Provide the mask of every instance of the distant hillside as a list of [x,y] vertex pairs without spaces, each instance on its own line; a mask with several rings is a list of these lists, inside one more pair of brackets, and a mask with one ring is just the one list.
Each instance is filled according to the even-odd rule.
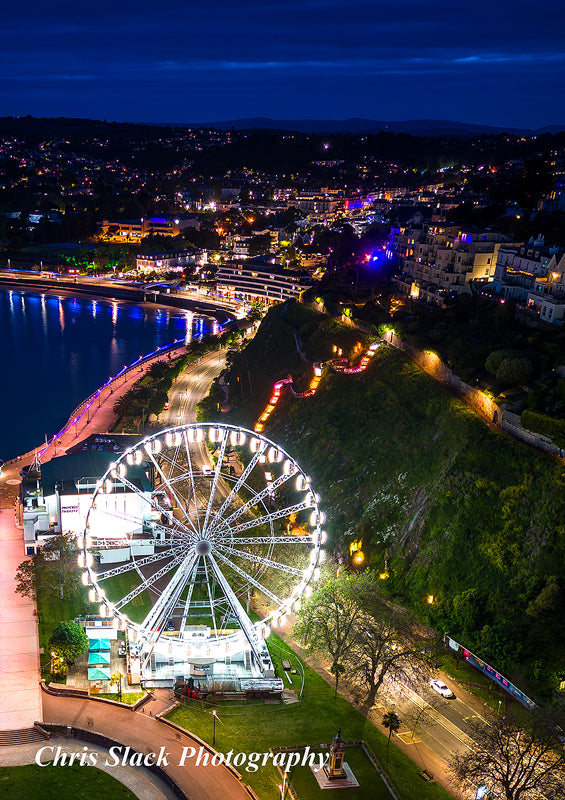
[[[380,584],[381,589],[410,607],[425,621],[454,636],[524,685],[524,674],[539,695],[558,682],[565,659],[565,619],[562,612],[565,587],[565,475],[561,466],[546,456],[490,428],[465,405],[392,348],[382,346],[366,372],[358,375],[326,374],[315,397],[299,400],[286,395],[273,414],[264,433],[294,455],[311,477],[328,517],[328,548],[346,554],[351,540],[361,538],[368,561],[381,573],[387,564],[391,576]],[[330,359],[335,343],[348,353],[361,334],[303,306],[291,305],[284,320],[278,307],[270,312],[243,354],[234,356],[229,378],[234,410],[223,419],[252,427],[268,400],[273,382],[292,372],[300,386],[307,386],[313,370],[297,354],[293,329],[299,330],[305,353],[312,360]],[[427,605],[427,595],[434,595],[433,605]]]
[[56,136],[81,136],[93,134],[115,137],[121,136],[134,138],[148,134],[152,130],[163,128],[228,129],[262,131],[290,131],[309,134],[374,134],[382,132],[407,134],[417,137],[445,137],[473,138],[483,134],[496,135],[503,133],[522,135],[556,134],[565,130],[565,125],[552,125],[534,130],[520,128],[483,125],[446,120],[432,120],[384,121],[355,118],[344,120],[323,120],[301,119],[278,120],[262,117],[206,122],[121,123],[98,120],[60,117],[56,118],[35,118],[28,115],[20,117],[0,117],[0,135],[23,135],[31,139],[52,138]]
[[[380,121],[358,118],[344,120],[313,120],[309,119],[279,120],[259,117],[202,123],[194,123],[188,127],[212,127],[220,129],[254,129],[287,130],[309,133],[352,133],[357,134],[378,132],[383,130],[396,133],[406,133],[416,136],[450,136],[473,137],[485,133],[494,135],[501,133],[532,134],[534,131],[509,126],[505,127],[481,125],[445,120]],[[565,126],[552,126],[544,131],[555,133],[565,129]],[[183,123],[170,123],[184,127],[188,126]]]

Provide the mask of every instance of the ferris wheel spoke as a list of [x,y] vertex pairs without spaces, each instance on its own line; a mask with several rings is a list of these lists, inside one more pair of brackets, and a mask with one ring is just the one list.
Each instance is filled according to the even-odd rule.
[[[164,514],[168,516],[169,510],[160,506],[154,498],[147,499],[127,478],[123,477],[120,480],[147,503],[151,506],[151,508],[160,514]],[[193,526],[189,519],[190,528],[184,525],[182,521],[177,519],[171,514],[171,518],[175,521],[177,528],[184,531],[186,533],[191,533],[196,532]],[[154,458],[152,453],[149,453],[149,456],[157,469],[157,463]]]
[[268,558],[252,554],[246,551],[239,550],[235,548],[220,544],[216,544],[215,547],[223,553],[227,553],[233,556],[240,557],[249,561],[254,562],[265,567],[269,567],[300,577],[304,575],[304,570],[272,560]]
[[186,598],[181,621],[179,629],[179,634],[181,635],[184,633],[189,615],[190,615],[190,606],[193,592],[195,584],[194,571],[191,575],[191,579],[187,583],[188,589],[187,598]]
[[228,442],[228,430],[225,428],[220,447],[220,451],[213,479],[203,525],[202,530],[206,532],[215,496],[226,447]]
[[[195,534],[197,532],[196,528],[185,510],[177,494],[168,478],[166,477],[157,461],[152,453],[149,453],[149,456],[161,478],[166,488],[174,498],[181,513],[188,524],[188,528],[180,520],[176,520],[188,531],[189,527]],[[159,511],[161,507],[157,504]],[[165,513],[164,509],[161,513]]]
[[259,590],[268,597],[279,607],[285,602],[278,597],[240,567],[234,563],[220,552],[216,551],[216,556],[238,575],[243,578],[249,583]]
[[101,573],[97,573],[97,580],[102,581],[139,568],[156,562],[165,558],[171,558],[171,552],[169,548],[167,551],[140,558],[131,559],[128,563],[105,571]]
[[[266,445],[255,453],[247,466],[232,487],[228,495],[220,507],[216,515],[216,519],[221,519],[224,513],[233,501],[245,483],[248,477],[258,463],[260,457],[264,452],[267,446]],[[214,531],[214,523],[210,529]]]
[[186,556],[184,552],[175,557],[166,565],[152,575],[143,579],[141,584],[136,587],[125,596],[114,604],[116,609],[119,610],[144,591],[149,588],[155,583],[170,572],[172,568],[184,560]]
[[206,559],[203,559],[203,563],[205,574],[206,580],[206,584],[210,605],[210,612],[211,612],[214,630],[217,630],[217,625],[215,607],[214,599],[210,580],[210,576]]
[[219,526],[214,533],[220,536],[227,534],[225,533],[235,534],[270,523],[284,517],[290,516],[290,514],[297,513],[310,507],[309,503],[303,502],[292,506],[286,507],[239,524],[232,527],[225,525]]
[[[116,510],[101,509],[95,508],[97,514],[106,515],[112,518],[135,524],[138,529],[143,530],[144,526],[150,528],[152,532],[156,531],[165,533],[169,539],[176,540],[180,543],[187,543],[187,537],[183,531],[182,533],[176,528],[170,528],[160,524],[153,520],[145,520],[139,517],[135,517]],[[134,541],[145,542],[145,539],[136,540],[132,538],[133,531],[126,535],[123,540],[113,538],[111,541],[123,541],[123,546],[128,546]],[[105,537],[97,536],[93,538],[98,542],[105,540]]]
[[311,534],[295,536],[290,535],[278,536],[252,537],[241,537],[237,536],[233,538],[232,543],[239,545],[259,545],[263,544],[284,545],[290,544],[295,545],[299,544],[304,545],[310,545],[315,544],[319,541],[316,536]]
[[[221,527],[229,526],[234,521],[251,508],[267,497],[270,497],[275,491],[292,477],[292,475],[284,473],[273,482],[255,495],[249,500],[229,516],[220,522],[218,519],[217,527],[223,526]],[[304,507],[310,507],[309,505]]]
[[[193,498],[197,530],[199,535],[201,534],[200,516],[198,506],[194,478],[194,472],[192,466],[192,457],[191,459],[189,444],[186,429],[183,432],[183,439],[187,461],[187,470],[190,476],[191,497]],[[187,499],[187,509],[190,514],[190,495]]]

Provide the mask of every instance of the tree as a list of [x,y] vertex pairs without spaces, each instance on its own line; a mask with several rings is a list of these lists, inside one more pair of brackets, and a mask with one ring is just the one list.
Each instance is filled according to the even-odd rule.
[[372,589],[364,575],[342,575],[337,578],[332,578],[322,587],[313,593],[312,597],[305,601],[298,614],[299,620],[294,629],[295,634],[304,639],[310,652],[323,651],[331,657],[335,682],[335,696],[337,693],[342,663],[357,634],[357,624],[363,616],[361,601]]
[[454,775],[459,781],[467,780],[476,786],[486,785],[495,796],[507,800],[537,800],[542,797],[546,800],[559,800],[565,796],[565,754],[547,720],[540,711],[528,712],[524,710],[511,712],[505,716],[490,714],[487,718],[487,724],[472,724],[472,736],[476,744],[475,749],[453,756],[450,765]]
[[250,257],[266,254],[270,251],[271,243],[271,238],[268,233],[254,236],[249,242],[248,251]]
[[119,701],[123,700],[122,699],[122,684],[123,674],[117,669],[111,676],[109,681],[110,685],[116,685],[118,694]]
[[117,399],[114,403],[112,409],[114,413],[120,419],[127,417],[132,417],[137,410],[137,404],[133,390],[129,390],[129,391]]
[[387,743],[387,754],[386,759],[388,765],[388,760],[389,748],[390,740],[393,732],[397,732],[400,728],[401,722],[396,712],[387,712],[383,717],[382,723],[384,727],[389,729],[389,733]]
[[533,368],[531,361],[526,358],[515,358],[506,358],[502,360],[496,372],[497,382],[504,384],[520,384],[526,382],[531,375]]
[[26,597],[36,600],[36,582],[35,563],[33,559],[28,559],[19,565],[16,572],[16,579],[17,583],[15,591]]
[[49,640],[49,647],[52,653],[67,662],[71,662],[77,657],[88,650],[89,644],[88,638],[83,628],[77,623],[73,621],[66,621],[59,624],[53,632]]
[[152,363],[147,370],[146,375],[150,376],[153,381],[160,381],[167,373],[169,369],[169,365],[166,361],[161,359]]
[[76,565],[76,544],[73,536],[69,534],[61,534],[48,539],[39,553],[20,564],[16,573],[17,586],[16,592],[34,599],[37,592],[42,590],[57,594],[60,600],[66,600],[77,596],[80,590]]
[[415,668],[423,665],[422,651],[424,639],[416,635],[414,626],[407,614],[397,611],[375,598],[357,625],[351,646],[347,654],[346,661],[351,676],[358,678],[367,692],[365,704],[369,709],[373,704],[376,696],[386,677],[396,682],[411,683],[415,675]]
[[42,549],[35,557],[36,561],[36,567],[37,583],[42,585],[46,589],[57,592],[60,600],[65,600],[78,595],[80,591],[80,585],[78,580],[76,540],[72,534],[63,533],[47,540]]

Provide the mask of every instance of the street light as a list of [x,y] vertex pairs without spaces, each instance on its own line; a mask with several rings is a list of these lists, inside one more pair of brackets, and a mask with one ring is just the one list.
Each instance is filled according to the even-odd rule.
[[217,711],[215,709],[212,711],[213,719],[213,746],[215,746],[216,728]]

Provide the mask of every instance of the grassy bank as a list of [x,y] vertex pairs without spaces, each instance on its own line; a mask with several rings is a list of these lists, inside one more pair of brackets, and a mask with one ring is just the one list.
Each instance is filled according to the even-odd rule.
[[[386,562],[390,576],[380,587],[390,596],[413,608],[421,619],[459,639],[499,669],[542,695],[558,683],[565,669],[564,626],[561,610],[565,580],[565,478],[562,465],[490,428],[451,393],[433,381],[399,352],[383,345],[364,374],[353,375],[325,374],[315,397],[299,400],[286,395],[270,419],[265,434],[287,447],[311,476],[328,516],[329,548],[346,555],[350,541],[360,538],[368,562],[382,572]],[[299,383],[310,378],[313,369],[300,358],[294,335],[298,330],[307,359],[331,358],[333,344],[341,347],[346,356],[359,333],[297,304],[281,317],[280,306],[270,312],[244,353],[233,358],[229,379],[234,410],[222,418],[252,427],[267,402],[273,382],[291,373]]]
[[[114,800],[136,800],[136,796],[126,787],[113,777],[98,769],[82,767],[76,764],[59,768],[40,767],[35,765],[8,767],[0,767],[0,798],[9,798],[9,800],[25,800],[40,796],[42,800],[60,800],[64,797],[71,797],[75,800],[90,800],[97,797],[110,797]],[[88,780],[85,782],[85,769],[88,769]],[[39,785],[41,788],[38,794]]]

